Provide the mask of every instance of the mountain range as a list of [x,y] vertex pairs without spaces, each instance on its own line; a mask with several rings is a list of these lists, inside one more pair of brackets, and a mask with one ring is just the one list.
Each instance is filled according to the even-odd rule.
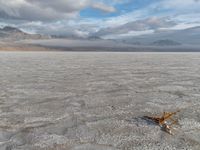
[[16,47],[16,45],[22,48],[21,45],[25,45],[26,48],[30,46],[36,46],[54,49],[56,48],[60,48],[65,50],[66,48],[70,49],[71,48],[76,49],[74,48],[83,49],[99,49],[103,50],[112,49],[110,50],[116,49],[120,50],[129,51],[133,50],[136,51],[140,49],[145,51],[147,49],[151,50],[156,49],[181,49],[179,50],[185,49],[189,49],[193,48],[195,51],[199,49],[200,41],[200,27],[189,28],[182,30],[175,30],[165,31],[161,30],[156,32],[152,34],[137,36],[133,36],[125,37],[118,39],[103,39],[95,34],[90,36],[86,38],[74,37],[69,37],[57,36],[53,35],[49,36],[40,34],[31,34],[19,29],[14,27],[7,26],[0,29],[0,45],[1,49],[5,49],[5,47],[12,47],[12,49]]
[[173,46],[182,44],[183,45],[200,45],[200,27],[192,27],[194,28],[190,28],[181,30],[171,30],[165,31],[159,30],[161,31],[156,31],[155,33],[146,35],[137,36],[127,37],[119,39],[116,40],[129,44],[136,44],[136,46],[139,42],[139,45],[163,45],[173,45]]
[[15,41],[24,40],[31,39],[35,40],[40,39],[47,39],[50,37],[48,36],[47,36],[39,34],[30,34],[23,31],[17,28],[8,26],[3,27],[5,28],[0,29],[0,40],[3,41],[1,40],[6,41],[6,40],[11,41]]

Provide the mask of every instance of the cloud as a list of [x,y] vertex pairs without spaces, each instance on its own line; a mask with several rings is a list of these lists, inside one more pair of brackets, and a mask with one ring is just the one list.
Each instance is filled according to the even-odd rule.
[[[78,6],[77,9],[73,8],[73,5],[69,5],[70,11],[60,12],[60,10],[57,5],[51,7],[45,6],[43,6],[45,0],[40,3],[38,2],[37,4],[37,0],[33,2],[32,0],[10,0],[8,1],[4,0],[0,0],[0,13],[1,11],[0,16],[2,18],[9,19],[21,20],[36,21],[41,20],[39,21],[58,20],[64,18],[71,18],[77,16]],[[58,3],[58,4],[62,4],[60,0]]]
[[160,5],[161,10],[162,9],[172,9],[176,11],[177,13],[181,12],[179,13],[188,13],[197,11],[200,12],[199,6],[200,8],[200,4],[199,0],[163,0],[165,1],[161,1],[161,2],[157,4]]
[[65,21],[47,22],[43,22],[39,21],[37,22],[33,21],[35,22],[25,22],[14,26],[21,29],[29,33],[38,33],[46,35],[53,35],[72,38],[78,37],[81,38],[85,38],[89,36],[93,31],[94,25],[85,24],[80,24],[78,25],[74,22]]
[[[95,35],[103,37],[120,37],[128,35],[150,34],[160,29],[174,29],[190,27],[200,24],[199,18],[200,14],[200,0],[158,0],[160,1],[152,0],[88,0],[0,0],[0,25],[3,26],[7,24],[18,27],[27,31],[47,34],[51,34],[73,36],[86,37],[91,35]],[[87,8],[96,9],[107,13],[100,13]],[[83,10],[87,10],[83,16]],[[131,4],[130,8],[127,7]],[[96,13],[98,14],[91,14]]]
[[33,5],[37,7],[48,9],[51,9],[57,12],[64,13],[71,13],[79,11],[84,8],[90,5],[90,0],[76,0],[76,2],[73,1],[75,0],[55,0],[57,1],[53,0],[26,0],[27,3],[28,1],[28,3]]
[[116,11],[116,9],[114,7],[106,5],[105,4],[100,2],[95,2],[97,3],[93,3],[92,6],[93,8],[101,10],[105,12],[109,12],[112,13]]
[[109,6],[101,2],[94,2],[91,0],[76,0],[76,2],[73,0],[25,0],[0,0],[0,18],[9,19],[21,20],[34,21],[50,21],[66,19],[78,17],[81,10],[88,7],[92,7],[99,10],[107,12],[114,12],[115,8],[111,6]]
[[139,31],[152,30],[156,30],[160,28],[163,28],[175,26],[177,24],[173,21],[172,21],[168,18],[163,18],[151,17],[143,20],[139,20],[127,23],[126,24],[115,27],[111,27],[102,29],[95,34],[98,36],[103,36],[111,34],[124,34],[128,33],[132,31]]

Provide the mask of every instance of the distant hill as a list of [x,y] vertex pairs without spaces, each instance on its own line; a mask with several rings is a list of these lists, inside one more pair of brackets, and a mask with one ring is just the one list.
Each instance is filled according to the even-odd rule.
[[0,29],[0,31],[9,32],[23,32],[17,28],[12,27],[8,26],[6,26],[2,29]]
[[167,40],[159,40],[155,41],[152,43],[151,44],[151,45],[158,46],[176,46],[181,45],[181,43],[171,40],[165,39]]
[[1,29],[0,30],[0,40],[13,40],[15,41],[20,40],[33,39],[37,40],[35,39],[48,39],[49,37],[50,36],[46,36],[38,34],[31,34],[24,32],[19,29],[14,27],[7,26]]
[[102,39],[98,36],[90,36],[86,39],[91,40],[100,40]]
[[[152,34],[136,36],[123,37],[122,39],[117,39],[117,41],[122,41],[125,43],[131,44],[135,45],[135,42],[140,42],[142,46],[143,45],[148,45],[154,43],[156,46],[156,44],[160,45],[164,44],[165,46],[165,43],[169,45],[180,45],[180,43],[183,45],[200,45],[200,27],[192,27],[194,28],[190,28],[181,30],[159,30]],[[168,39],[171,41],[163,41],[160,39]],[[175,42],[170,42],[173,41]],[[156,42],[157,41],[159,42]]]

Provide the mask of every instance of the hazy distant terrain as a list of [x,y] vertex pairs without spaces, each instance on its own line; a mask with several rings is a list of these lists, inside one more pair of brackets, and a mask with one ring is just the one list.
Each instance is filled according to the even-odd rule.
[[[0,30],[0,50],[7,51],[20,51],[18,50],[25,51],[120,51],[125,52],[129,51],[136,52],[145,52],[143,51],[150,52],[154,51],[157,52],[167,52],[165,51],[174,52],[183,52],[200,51],[199,42],[199,29],[198,27],[180,31],[168,32],[161,32],[150,35],[132,37],[120,39],[101,39],[100,37],[92,36],[87,38],[69,37],[50,36],[38,34],[30,34],[23,31],[17,28],[7,26],[1,29]],[[193,43],[190,42],[193,41]]]
[[100,39],[96,40],[90,40],[84,39],[86,40],[74,39],[49,39],[45,40],[31,40],[21,41],[21,44],[27,44],[31,46],[38,46],[52,49],[52,50],[73,51],[98,51],[125,52],[193,52],[200,51],[200,47],[197,45],[183,45],[177,42],[172,41],[168,40],[159,40],[154,42],[149,45],[134,45],[121,42],[119,42],[112,40],[104,40]]
[[31,34],[24,32],[21,30],[17,28],[7,26],[1,29],[0,30],[0,51],[43,51],[50,50],[50,49],[43,47],[35,45],[30,45],[23,42],[19,43],[19,41],[28,40],[38,40],[43,39],[47,39],[51,38],[48,36],[37,34]]
[[[94,53],[88,52],[82,53],[70,52],[66,53],[62,52],[36,52],[15,52],[11,53],[5,52],[1,52],[0,59],[0,126],[0,150],[54,150],[56,149],[63,150],[137,150],[186,149],[199,150],[200,146],[200,73],[199,67],[200,63],[200,54],[196,53],[106,53]],[[147,115],[158,115],[165,111],[175,111],[180,108],[182,112],[178,113],[179,125],[175,126],[175,130],[173,136],[161,131],[159,127],[143,119],[142,116]]]
[[31,40],[36,39],[34,40],[43,39],[48,39],[49,37],[44,35],[38,34],[31,34],[24,32],[21,30],[20,29],[8,26],[5,27],[1,29],[0,30],[0,40],[3,41],[1,40],[6,41],[11,41],[9,42],[16,41],[29,39],[33,39]]
[[187,45],[195,45],[199,46],[200,44],[200,26],[196,27],[180,30],[176,30],[158,31],[153,34],[136,36],[123,38],[121,40],[119,39],[118,41],[122,41],[129,44],[133,44],[136,42],[138,42],[144,45],[147,45],[154,42],[162,40],[166,40],[167,39],[180,44]]

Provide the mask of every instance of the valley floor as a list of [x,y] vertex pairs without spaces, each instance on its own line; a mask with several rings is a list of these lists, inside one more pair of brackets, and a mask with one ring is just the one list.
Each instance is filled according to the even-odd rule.
[[[94,150],[158,150],[185,149],[200,150],[200,53],[136,53],[88,52],[28,52],[0,52],[0,59],[0,150],[7,150]],[[165,111],[175,111],[179,109],[182,111],[178,114],[179,125],[175,126],[174,135],[170,135],[159,129],[161,128],[142,118],[145,115],[158,115]]]

